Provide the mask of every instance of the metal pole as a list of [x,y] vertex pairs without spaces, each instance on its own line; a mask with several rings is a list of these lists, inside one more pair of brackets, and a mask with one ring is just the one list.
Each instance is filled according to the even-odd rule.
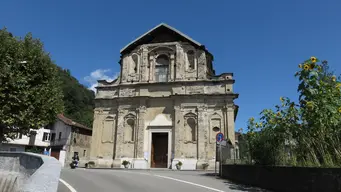
[[219,173],[220,171],[220,175],[222,178],[222,153],[221,146],[221,142],[219,143],[220,151],[220,163],[219,161],[220,168]]
[[217,148],[217,144],[216,142],[215,153],[216,151],[215,156],[215,176],[217,176],[217,165],[216,167],[217,163],[217,152],[218,152]]

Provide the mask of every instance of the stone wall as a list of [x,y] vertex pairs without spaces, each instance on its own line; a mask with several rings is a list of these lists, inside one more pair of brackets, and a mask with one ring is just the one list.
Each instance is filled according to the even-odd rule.
[[8,191],[15,192],[19,191],[32,192],[56,192],[58,188],[59,179],[61,168],[61,164],[55,158],[31,153],[17,152],[0,152],[0,191]]
[[222,165],[222,176],[227,179],[244,184],[249,185],[260,187],[266,189],[272,190],[278,192],[319,192],[323,191],[330,192],[334,192],[341,191],[341,168],[315,168],[293,167],[275,167],[265,166],[243,165]]

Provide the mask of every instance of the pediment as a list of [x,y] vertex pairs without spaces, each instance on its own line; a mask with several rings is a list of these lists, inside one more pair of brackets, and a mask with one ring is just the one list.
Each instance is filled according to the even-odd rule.
[[172,121],[168,119],[167,118],[164,114],[158,114],[149,124],[149,126],[172,126]]
[[133,41],[120,50],[121,54],[128,52],[132,50],[138,46],[143,44],[156,43],[173,42],[177,41],[188,42],[194,46],[199,47],[203,46],[203,45],[196,41],[192,39],[188,36],[174,28],[164,23],[162,23],[150,30]]

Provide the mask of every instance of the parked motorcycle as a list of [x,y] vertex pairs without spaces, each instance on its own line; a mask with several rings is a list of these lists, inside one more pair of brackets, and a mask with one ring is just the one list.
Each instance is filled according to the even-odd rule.
[[71,169],[75,169],[77,166],[77,161],[75,160],[73,160],[70,164]]

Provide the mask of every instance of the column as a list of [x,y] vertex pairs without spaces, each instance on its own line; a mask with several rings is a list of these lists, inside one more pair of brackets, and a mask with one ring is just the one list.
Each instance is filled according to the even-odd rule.
[[149,81],[153,81],[154,80],[153,76],[154,77],[153,73],[154,69],[153,71],[154,65],[154,56],[149,56],[149,62],[148,67],[149,65],[149,72],[148,70],[149,75],[148,79]]
[[171,61],[170,59],[170,68],[169,77],[170,81],[174,81],[175,77],[175,69],[174,71],[175,67],[174,69],[175,61],[175,57],[173,53],[170,57]]

